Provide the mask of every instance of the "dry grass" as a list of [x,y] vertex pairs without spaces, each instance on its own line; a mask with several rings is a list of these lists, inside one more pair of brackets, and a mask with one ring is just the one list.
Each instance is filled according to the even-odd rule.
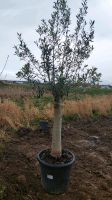
[[40,113],[38,108],[34,106],[32,102],[28,99],[26,99],[25,103],[24,101],[23,115],[23,119],[25,120],[23,120],[27,127],[30,127],[32,121],[36,119],[37,121],[40,117]]
[[[94,114],[103,115],[108,115],[112,110],[112,95],[102,95],[104,96],[99,96],[95,97],[87,96],[82,100],[78,101],[70,100],[65,100],[63,106],[63,114],[65,117],[69,117],[75,115],[77,115],[81,117],[90,117],[94,115]],[[42,117],[45,119],[53,119],[53,105],[49,103],[44,109],[41,114],[41,118]]]
[[102,115],[106,115],[111,111],[112,107],[112,95],[106,95],[108,96],[104,95],[106,96],[100,97],[98,99],[98,97],[93,101],[92,105],[92,109]]
[[15,129],[19,126],[21,125],[22,119],[22,115],[21,110],[14,102],[10,101],[7,101],[3,103],[0,103],[0,127],[4,129],[10,128],[14,128]]
[[52,120],[53,118],[54,113],[53,104],[49,103],[48,103],[40,113],[40,118],[47,120]]
[[[31,127],[32,126],[32,122],[33,120],[44,119],[52,120],[53,118],[53,105],[50,103],[45,106],[43,110],[40,110],[36,107],[33,104],[29,99],[26,99],[24,102],[24,107],[22,108],[16,105],[17,104],[9,100],[5,101],[2,103],[0,103],[0,129],[2,130],[6,130],[11,128],[16,129],[23,126]],[[63,113],[65,117],[69,117],[72,116],[77,115],[81,117],[90,117],[94,115],[92,114],[104,115],[108,115],[112,110],[112,95],[105,95],[103,96],[98,96],[93,98],[93,97],[88,96],[84,99],[79,101],[76,101],[66,100],[63,105]]]
[[64,114],[65,116],[69,116],[77,114],[81,117],[88,117],[93,115],[93,113],[96,113],[100,115],[108,115],[109,112],[111,112],[112,106],[112,95],[106,95],[102,96],[98,96],[93,98],[94,97],[87,96],[84,100],[76,101],[65,101],[64,104]]
[[22,87],[19,87],[15,86],[17,87],[13,87],[7,86],[9,87],[0,88],[0,95],[1,99],[0,97],[0,102],[4,99],[8,98],[11,99],[18,99],[24,97],[22,98],[26,97],[29,97],[33,95],[34,95],[34,91],[31,89],[26,88]]
[[24,107],[23,109],[16,105],[17,104],[9,100],[8,100],[1,103],[0,104],[0,128],[4,130],[12,128],[14,129],[18,129],[20,127],[25,126],[29,127],[30,126],[32,121],[37,118],[39,117],[39,112],[37,108],[28,100],[25,101]]

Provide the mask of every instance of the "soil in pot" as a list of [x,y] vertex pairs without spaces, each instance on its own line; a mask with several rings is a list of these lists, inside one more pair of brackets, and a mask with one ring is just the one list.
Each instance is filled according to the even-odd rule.
[[40,158],[42,158],[40,159],[46,162],[46,163],[53,164],[62,164],[71,162],[73,158],[73,155],[71,154],[72,153],[67,150],[62,150],[62,156],[57,158],[56,158],[52,156],[51,157],[51,153],[50,149],[48,149],[46,150],[42,153]]

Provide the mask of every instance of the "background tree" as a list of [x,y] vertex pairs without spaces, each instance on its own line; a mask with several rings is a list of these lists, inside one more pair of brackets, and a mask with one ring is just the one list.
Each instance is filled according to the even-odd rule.
[[29,63],[25,64],[21,69],[21,70],[16,73],[16,76],[21,79],[25,79],[29,82],[27,83],[30,83],[32,79],[32,74],[33,72]]
[[32,88],[34,91],[34,95],[38,97],[39,99],[42,95],[43,97],[44,92],[44,88],[42,84],[41,83],[40,84],[38,80],[34,79],[34,75],[33,70],[30,65],[31,64],[27,63],[21,68],[21,70],[16,73],[16,75],[18,78],[27,80],[28,83],[31,84]]
[[51,155],[55,157],[60,157],[62,153],[61,138],[62,114],[62,106],[63,98],[69,91],[71,84],[76,84],[74,85],[79,86],[84,83],[93,79],[99,81],[101,74],[98,74],[96,69],[93,68],[89,69],[88,65],[84,65],[84,61],[88,58],[93,50],[93,46],[92,44],[94,37],[94,20],[89,22],[89,26],[87,26],[86,17],[88,8],[87,4],[87,0],[83,0],[79,12],[76,16],[77,21],[73,33],[71,33],[70,9],[67,4],[67,0],[55,0],[53,7],[53,11],[51,15],[51,18],[47,21],[43,19],[40,26],[38,27],[36,31],[39,37],[38,41],[35,41],[36,46],[40,49],[41,53],[41,61],[38,60],[31,52],[22,38],[21,34],[18,33],[19,45],[15,46],[15,54],[25,61],[33,66],[32,78],[38,77],[38,81],[47,82],[52,93],[54,98],[54,121],[52,135],[52,140]]

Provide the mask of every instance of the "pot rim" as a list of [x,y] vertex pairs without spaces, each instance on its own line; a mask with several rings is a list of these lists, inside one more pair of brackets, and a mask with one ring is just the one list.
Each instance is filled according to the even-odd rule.
[[41,150],[37,155],[36,158],[40,163],[45,165],[49,167],[56,168],[63,168],[63,167],[72,165],[75,161],[75,157],[74,153],[73,153],[67,149],[63,149],[69,152],[72,156],[72,160],[71,161],[66,163],[52,164],[45,161],[40,158],[40,155],[47,150],[49,149],[43,149],[45,150]]

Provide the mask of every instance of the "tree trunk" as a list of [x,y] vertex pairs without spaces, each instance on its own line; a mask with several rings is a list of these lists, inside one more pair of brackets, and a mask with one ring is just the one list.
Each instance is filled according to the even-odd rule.
[[56,100],[55,99],[54,108],[54,122],[53,126],[52,139],[52,143],[51,154],[53,157],[57,157],[56,158],[61,156],[62,152],[61,136],[62,120],[62,100],[60,99]]

